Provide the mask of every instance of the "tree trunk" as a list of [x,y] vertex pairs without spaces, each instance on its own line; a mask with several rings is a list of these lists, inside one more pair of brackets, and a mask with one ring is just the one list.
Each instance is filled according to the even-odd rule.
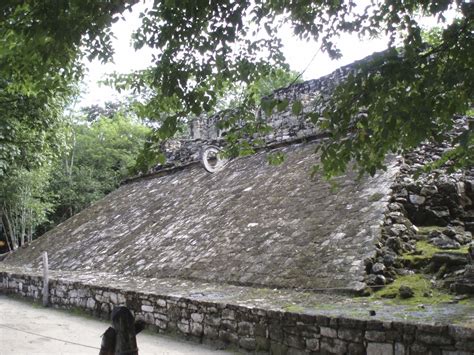
[[11,239],[12,246],[11,250],[13,250],[17,249],[16,235],[15,235],[14,231],[14,227],[12,224],[11,220],[12,220],[10,216],[9,218],[9,212],[5,206],[4,208],[4,212],[5,218],[7,222],[9,232],[10,236],[10,241]]
[[[4,214],[2,211],[2,216],[1,220],[4,227],[4,230],[5,240],[7,244],[9,252],[10,251],[12,251],[11,243],[10,243],[7,231],[7,224],[8,224],[7,220],[7,216],[5,214],[5,221],[3,220],[3,216]],[[4,223],[2,222],[6,222]]]

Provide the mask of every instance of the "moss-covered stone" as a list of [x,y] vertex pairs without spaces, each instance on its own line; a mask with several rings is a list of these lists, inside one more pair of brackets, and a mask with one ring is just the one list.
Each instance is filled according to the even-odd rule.
[[[393,302],[403,304],[410,304],[414,305],[419,304],[436,304],[444,302],[449,302],[452,296],[448,294],[432,287],[430,280],[425,275],[417,274],[398,277],[393,283],[374,293],[372,297],[375,299],[390,298]],[[414,292],[414,296],[410,298],[404,299],[400,298],[399,293],[399,289],[403,286],[409,286]]]
[[442,252],[448,252],[464,254],[468,254],[468,245],[464,246],[459,249],[441,249],[431,244],[426,240],[420,240],[416,242],[416,251],[412,253],[409,253],[402,255],[402,260],[407,264],[415,268],[419,268],[428,265],[432,258],[434,254]]
[[417,233],[421,235],[427,235],[434,231],[441,232],[446,229],[446,227],[440,226],[418,226],[418,231]]

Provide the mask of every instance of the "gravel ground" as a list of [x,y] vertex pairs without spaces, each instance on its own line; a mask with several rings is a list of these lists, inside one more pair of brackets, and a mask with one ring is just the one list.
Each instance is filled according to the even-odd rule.
[[[0,295],[0,355],[17,354],[98,354],[101,341],[101,335],[108,327],[110,323],[49,308],[43,308],[34,304],[17,300]],[[142,333],[136,336],[140,355],[157,354],[176,355],[174,354],[229,354],[229,352],[214,349],[214,348],[161,335]]]

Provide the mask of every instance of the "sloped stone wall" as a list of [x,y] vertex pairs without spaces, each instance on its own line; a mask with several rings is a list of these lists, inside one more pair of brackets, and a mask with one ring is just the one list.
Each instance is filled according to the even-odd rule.
[[389,169],[372,178],[357,180],[356,173],[351,172],[337,179],[338,187],[334,192],[330,184],[319,178],[310,178],[310,168],[317,160],[314,144],[291,145],[279,151],[286,153],[286,160],[282,165],[272,166],[267,163],[266,152],[231,161],[223,170],[211,175],[200,166],[191,167],[160,177],[137,181],[124,185],[91,207],[71,218],[32,243],[28,248],[15,251],[4,260],[5,264],[37,268],[41,266],[41,251],[48,251],[51,270],[90,270],[148,277],[165,277],[201,280],[224,283],[284,288],[315,289],[335,288],[339,291],[355,292],[364,288],[365,259],[372,257],[375,251],[374,244],[379,235],[389,192],[397,167],[395,163],[390,163]]
[[[197,341],[238,347],[245,351],[258,351],[276,354],[373,354],[393,355],[398,354],[425,354],[466,355],[473,354],[474,344],[474,329],[454,325],[428,324],[416,324],[408,322],[386,322],[378,320],[366,320],[298,313],[247,307],[231,304],[204,301],[167,295],[153,294],[136,291],[122,291],[118,289],[89,285],[57,279],[52,279],[50,283],[50,303],[55,308],[79,308],[93,315],[109,319],[114,306],[125,305],[132,311],[137,319],[143,319],[151,328],[158,332],[169,332]],[[0,272],[0,291],[38,300],[42,297],[42,279],[38,276]]]

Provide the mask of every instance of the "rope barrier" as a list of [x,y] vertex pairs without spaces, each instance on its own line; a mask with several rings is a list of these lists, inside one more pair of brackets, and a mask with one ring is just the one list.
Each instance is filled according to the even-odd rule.
[[4,324],[0,324],[0,327],[2,327],[21,332],[41,337],[48,339],[62,342],[70,344],[84,347],[93,349],[100,350],[100,348],[75,342],[73,342],[66,340],[52,337],[36,333],[29,331],[24,330],[9,326]]

